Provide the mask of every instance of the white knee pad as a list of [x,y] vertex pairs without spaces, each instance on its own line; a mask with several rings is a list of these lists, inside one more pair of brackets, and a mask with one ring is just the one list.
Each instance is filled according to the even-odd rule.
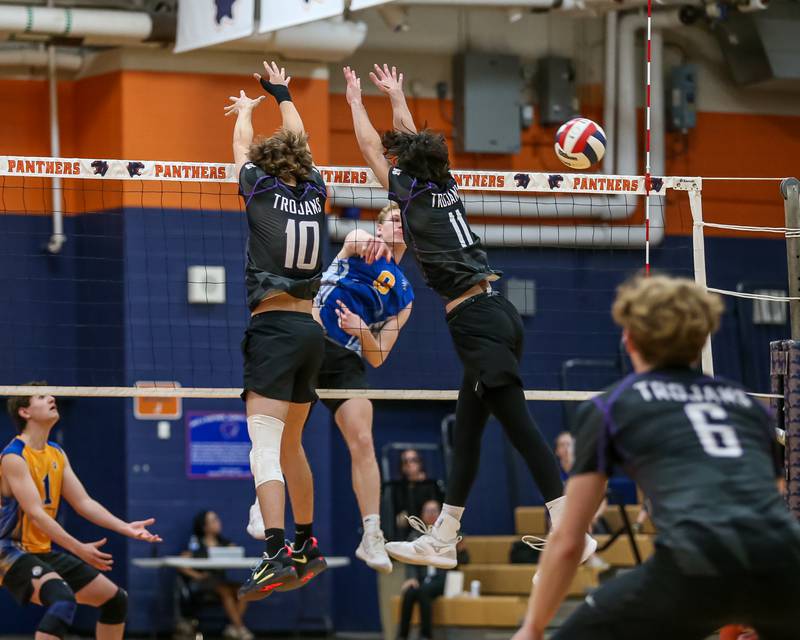
[[273,417],[264,415],[252,415],[247,418],[248,431],[252,444],[250,455],[250,464],[256,487],[268,481],[275,481],[284,482],[280,462],[281,440],[285,422]]

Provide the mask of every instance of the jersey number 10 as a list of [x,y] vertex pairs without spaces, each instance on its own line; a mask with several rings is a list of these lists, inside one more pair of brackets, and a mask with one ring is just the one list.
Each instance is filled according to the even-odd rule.
[[[320,242],[319,221],[298,221],[288,218],[286,228],[286,250],[284,268],[292,270],[313,270],[317,264]],[[306,256],[309,252],[308,248],[311,244],[310,257],[306,261]],[[299,244],[297,240],[299,235]]]
[[741,445],[735,430],[732,426],[720,422],[729,419],[726,410],[719,406],[711,403],[688,403],[684,408],[686,414],[691,423],[704,450],[707,454],[713,457],[732,458],[740,457],[744,454]]

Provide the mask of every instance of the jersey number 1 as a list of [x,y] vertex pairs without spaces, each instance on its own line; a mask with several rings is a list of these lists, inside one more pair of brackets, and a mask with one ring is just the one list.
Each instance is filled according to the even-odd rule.
[[473,242],[471,232],[466,222],[463,217],[462,212],[458,209],[448,212],[450,222],[455,231],[461,247],[467,247],[474,243]]
[[[314,269],[317,263],[320,241],[320,231],[318,221],[298,221],[288,218],[286,228],[286,252],[284,265],[286,269],[300,269],[305,270]],[[310,258],[305,260],[308,250],[309,240],[311,245]],[[299,248],[297,240],[299,235]]]
[[743,451],[735,430],[732,426],[720,422],[728,419],[728,413],[721,407],[711,403],[688,403],[684,408],[686,414],[690,421],[705,452],[712,457],[734,458],[743,456]]
[[43,504],[48,505],[52,504],[50,484],[49,473],[44,478],[43,482],[45,493]]

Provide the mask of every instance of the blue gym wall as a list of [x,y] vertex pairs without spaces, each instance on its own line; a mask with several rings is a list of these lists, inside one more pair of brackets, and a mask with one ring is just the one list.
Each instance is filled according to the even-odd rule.
[[[48,256],[41,250],[50,234],[48,217],[0,215],[0,268],[5,275],[1,306],[0,383],[16,383],[45,377],[53,384],[131,385],[137,380],[178,380],[185,386],[235,387],[241,384],[240,338],[247,320],[242,279],[245,226],[241,216],[231,213],[130,210],[66,218],[67,243],[60,256]],[[221,515],[227,536],[256,553],[259,545],[248,540],[243,530],[253,493],[249,480],[190,480],[185,477],[185,421],[172,421],[170,438],[158,439],[154,422],[134,420],[131,400],[60,399],[63,417],[58,434],[88,490],[122,518],[157,517],[154,529],[166,539],[159,549],[110,535],[108,547],[117,559],[111,577],[127,587],[132,599],[130,631],[168,630],[171,613],[171,575],[132,567],[132,558],[176,553],[186,546],[194,513],[211,507]],[[560,363],[570,357],[616,357],[619,336],[607,313],[615,285],[642,265],[641,251],[491,250],[492,262],[509,276],[533,278],[537,286],[538,315],[525,320],[527,339],[523,370],[527,388],[558,388]],[[248,620],[254,629],[293,628],[299,624],[318,629],[328,614],[338,629],[369,630],[378,628],[375,574],[356,561],[352,567],[333,571],[306,589],[269,599],[251,608]],[[387,365],[369,373],[373,386],[388,388],[457,388],[460,374],[438,300],[422,285],[416,268],[408,257],[403,263],[417,291],[415,311]],[[316,532],[329,554],[351,556],[359,537],[359,516],[350,485],[349,455],[324,407],[314,409],[304,436],[316,483]],[[518,458],[508,471],[506,446],[497,425],[491,422],[484,437],[480,474],[468,506],[463,529],[472,534],[509,533],[513,528],[512,508],[517,500],[528,504],[540,501]],[[710,238],[706,241],[709,281],[719,288],[735,288],[738,282],[752,277],[754,264],[760,280],[784,287],[786,264],[784,241]],[[440,421],[455,408],[451,402],[378,402],[375,415],[375,447],[394,441],[440,442]],[[741,380],[744,357],[763,390],[767,382],[767,335],[756,335],[741,351],[739,326],[728,299],[729,311],[714,346],[718,372]],[[186,303],[186,267],[192,264],[225,265],[228,279],[226,306],[199,306]],[[690,275],[690,239],[674,236],[654,251],[652,262],[656,268]],[[5,592],[0,592],[0,632],[30,633],[40,613],[33,608],[21,614]],[[532,412],[551,440],[563,427],[563,410],[559,403],[531,403]],[[61,517],[69,530],[83,541],[100,538],[101,532],[65,509]],[[239,400],[185,400],[183,410],[243,409]],[[93,619],[91,612],[82,612],[78,626],[89,630]],[[0,428],[4,441],[14,433],[7,419]],[[316,619],[310,620],[304,602],[313,599]]]

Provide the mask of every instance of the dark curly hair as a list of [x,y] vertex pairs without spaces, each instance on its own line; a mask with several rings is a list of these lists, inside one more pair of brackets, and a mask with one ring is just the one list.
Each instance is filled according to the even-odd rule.
[[266,173],[275,176],[284,181],[291,180],[298,182],[310,180],[313,163],[312,158],[308,145],[308,136],[304,133],[300,134],[283,129],[279,129],[275,134],[269,137],[260,137],[251,144],[248,153],[248,159]]
[[387,155],[396,157],[396,166],[421,181],[432,182],[442,185],[446,183],[450,177],[450,169],[448,148],[444,136],[429,129],[425,129],[417,133],[413,133],[394,130],[384,133],[382,137],[382,143]]

